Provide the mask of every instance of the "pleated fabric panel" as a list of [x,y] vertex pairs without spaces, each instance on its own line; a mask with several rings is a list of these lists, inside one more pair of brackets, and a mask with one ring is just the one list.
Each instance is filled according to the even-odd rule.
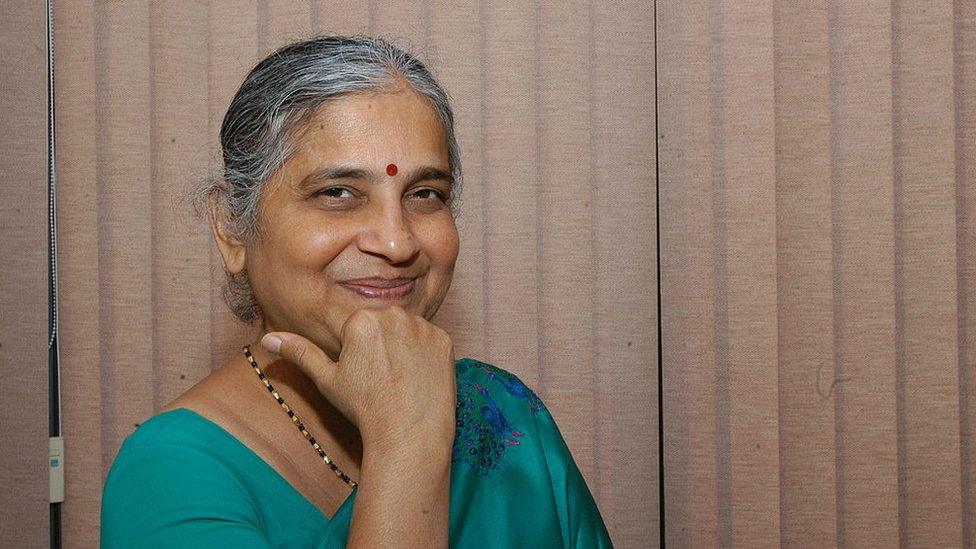
[[47,167],[47,14],[42,7],[27,3],[5,3],[0,11],[0,171],[4,198],[0,202],[0,367],[0,412],[3,440],[0,444],[0,539],[5,546],[16,547],[42,546],[49,539],[48,406],[48,313],[49,301]]
[[68,464],[63,540],[68,548],[97,546],[100,488],[120,443],[137,424],[234,355],[256,332],[237,323],[221,303],[222,265],[204,221],[193,218],[181,197],[219,165],[218,132],[223,113],[248,69],[278,46],[318,34],[374,34],[394,39],[425,56],[453,99],[466,174],[459,225],[462,250],[451,292],[436,321],[452,333],[459,355],[483,359],[517,373],[548,402],[601,508],[615,543],[622,547],[645,547],[658,541],[657,386],[653,9],[647,3],[549,2],[521,4],[502,2],[317,2],[282,0],[186,3],[170,2],[91,2],[55,3],[57,49],[60,233],[62,252],[63,398]]
[[751,0],[659,4],[658,16],[663,382],[666,536],[673,547],[732,546],[972,547],[974,542],[974,382],[976,250],[974,193],[976,65],[976,9],[968,2],[780,2]]

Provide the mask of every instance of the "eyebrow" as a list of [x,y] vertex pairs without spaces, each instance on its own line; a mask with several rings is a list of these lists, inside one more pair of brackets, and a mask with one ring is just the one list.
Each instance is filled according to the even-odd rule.
[[[335,180],[344,179],[377,180],[375,172],[365,169],[346,166],[324,166],[311,171],[299,184],[299,189],[305,189],[317,183]],[[447,181],[452,187],[454,183],[454,177],[449,173],[439,168],[431,166],[421,166],[404,174],[409,186],[420,181],[435,180]]]

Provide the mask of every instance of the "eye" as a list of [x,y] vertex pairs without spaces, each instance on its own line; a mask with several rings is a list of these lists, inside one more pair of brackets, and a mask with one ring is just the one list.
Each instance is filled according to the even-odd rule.
[[317,196],[324,196],[330,198],[349,198],[354,197],[352,193],[349,189],[342,187],[328,187],[316,193]]
[[421,188],[412,193],[412,196],[418,199],[425,200],[439,200],[446,203],[447,196],[440,191],[430,188]]

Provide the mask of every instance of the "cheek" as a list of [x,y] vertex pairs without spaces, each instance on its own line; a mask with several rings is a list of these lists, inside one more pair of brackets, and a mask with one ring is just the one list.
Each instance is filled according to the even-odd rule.
[[436,268],[449,272],[453,270],[459,251],[459,235],[451,217],[447,220],[432,224],[423,234],[423,246]]
[[287,245],[290,250],[290,255],[306,269],[315,272],[320,272],[340,255],[342,251],[355,241],[355,231],[349,230],[338,223],[328,224],[311,224],[298,228],[287,237]]

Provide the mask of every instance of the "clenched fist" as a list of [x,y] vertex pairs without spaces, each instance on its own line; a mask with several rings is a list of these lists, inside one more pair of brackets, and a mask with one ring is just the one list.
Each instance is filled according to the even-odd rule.
[[337,362],[332,361],[323,350],[304,337],[292,333],[276,332],[266,334],[262,340],[262,346],[298,366],[315,384],[319,391],[359,429],[365,449],[380,453],[395,453],[404,445],[434,447],[450,446],[454,437],[456,394],[453,345],[447,333],[419,316],[411,314],[398,306],[379,309],[361,309],[349,316],[340,332],[341,351]]

